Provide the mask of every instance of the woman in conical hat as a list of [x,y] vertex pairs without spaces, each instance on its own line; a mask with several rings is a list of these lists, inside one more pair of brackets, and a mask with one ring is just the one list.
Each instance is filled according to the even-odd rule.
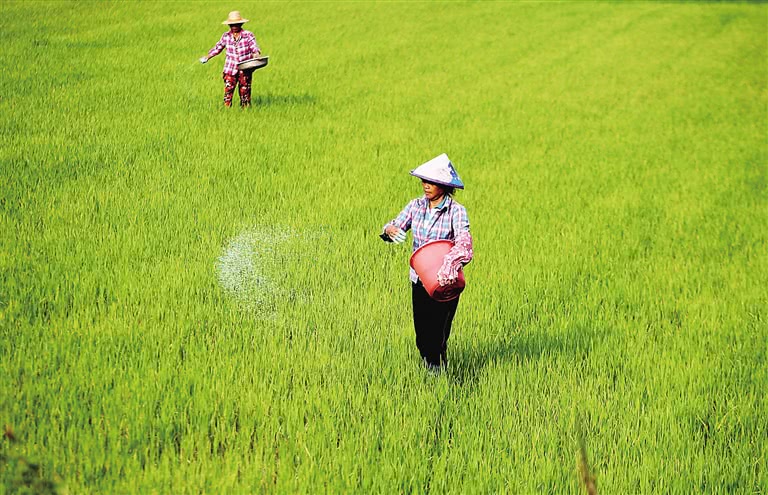
[[[452,285],[459,276],[460,269],[472,260],[473,254],[471,237],[466,209],[453,198],[455,189],[463,189],[464,185],[446,154],[442,154],[411,171],[411,175],[420,178],[424,195],[409,202],[396,218],[386,224],[381,235],[382,239],[388,242],[401,243],[405,240],[407,231],[411,230],[413,234],[413,252],[429,241],[448,239],[454,242],[453,246],[445,256],[436,277],[440,285]],[[459,298],[444,302],[437,301],[430,296],[416,272],[412,267],[410,273],[412,292],[413,317],[416,336],[416,344],[427,367],[435,372],[447,365],[447,343]]]
[[241,108],[250,106],[251,98],[251,91],[252,71],[238,70],[238,64],[247,60],[258,57],[261,53],[260,49],[252,32],[241,29],[243,24],[249,20],[242,17],[239,11],[232,11],[226,20],[221,23],[229,26],[229,30],[222,35],[218,43],[209,51],[207,55],[200,58],[200,62],[204,64],[211,58],[217,55],[226,48],[226,56],[223,71],[223,77],[225,85],[224,100],[224,105],[230,108],[235,88],[239,85],[239,91]]

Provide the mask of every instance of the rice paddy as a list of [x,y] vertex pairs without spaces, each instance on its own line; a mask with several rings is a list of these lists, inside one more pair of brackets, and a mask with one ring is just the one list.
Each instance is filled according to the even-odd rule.
[[[7,2],[0,3],[0,324],[0,484],[4,493],[581,493],[593,483],[599,493],[766,493],[768,439],[768,7],[765,3],[685,2],[265,2],[253,3]],[[468,188],[456,197],[468,210],[476,249],[449,342],[449,369],[436,377],[420,366],[411,319],[407,245],[383,244],[380,227],[421,191],[409,170],[444,151],[451,157]],[[271,64],[254,74],[252,108],[222,108],[222,56],[197,64],[224,31],[220,23],[234,8],[241,11]]]

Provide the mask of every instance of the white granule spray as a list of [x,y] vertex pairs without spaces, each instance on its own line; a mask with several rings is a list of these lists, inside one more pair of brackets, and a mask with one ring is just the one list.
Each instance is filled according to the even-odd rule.
[[290,276],[286,271],[291,267],[316,259],[319,239],[326,245],[328,232],[322,228],[308,232],[300,232],[290,228],[261,226],[247,229],[232,239],[226,246],[216,265],[219,281],[224,290],[231,295],[241,309],[257,317],[269,319],[275,318],[278,300],[301,302],[305,299],[295,288],[287,287],[286,279]]

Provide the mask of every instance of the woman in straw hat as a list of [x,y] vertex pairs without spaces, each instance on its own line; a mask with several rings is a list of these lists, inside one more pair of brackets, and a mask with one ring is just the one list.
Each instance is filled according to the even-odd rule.
[[[413,231],[413,252],[429,241],[445,239],[453,240],[453,246],[445,257],[437,275],[437,280],[441,286],[451,285],[455,282],[462,267],[471,261],[473,256],[472,241],[466,209],[453,198],[455,189],[463,189],[464,185],[446,154],[442,154],[410,172],[421,180],[424,196],[410,201],[396,218],[385,225],[381,236],[386,242],[403,243],[408,230]],[[413,318],[416,336],[416,343],[425,364],[431,371],[440,371],[447,363],[447,343],[459,299],[441,302],[431,298],[413,268],[411,270]]]
[[207,55],[200,58],[200,63],[205,63],[211,58],[217,55],[226,48],[226,56],[223,71],[223,77],[225,85],[224,100],[224,106],[231,107],[235,87],[239,85],[239,91],[241,107],[250,107],[252,71],[243,71],[238,69],[238,64],[245,61],[259,56],[261,52],[253,33],[242,29],[242,25],[249,20],[242,18],[240,11],[232,11],[223,23],[231,28],[222,35],[218,43],[209,51]]

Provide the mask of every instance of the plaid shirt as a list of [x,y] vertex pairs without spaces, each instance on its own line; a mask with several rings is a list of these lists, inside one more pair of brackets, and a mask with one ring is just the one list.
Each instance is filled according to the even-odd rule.
[[223,74],[237,75],[239,71],[237,65],[242,62],[260,55],[260,49],[252,32],[244,30],[240,31],[240,39],[236,41],[230,30],[224,33],[219,41],[208,53],[209,59],[217,55],[226,47],[226,57],[223,70]]
[[[429,202],[425,197],[417,198],[408,203],[396,218],[386,225],[391,224],[405,231],[412,230],[413,238],[413,252],[428,241],[446,239],[453,240],[462,233],[469,233],[469,221],[465,207],[447,195],[441,204],[431,209],[429,207]],[[418,277],[411,267],[410,272],[410,278],[413,283],[418,282]]]

